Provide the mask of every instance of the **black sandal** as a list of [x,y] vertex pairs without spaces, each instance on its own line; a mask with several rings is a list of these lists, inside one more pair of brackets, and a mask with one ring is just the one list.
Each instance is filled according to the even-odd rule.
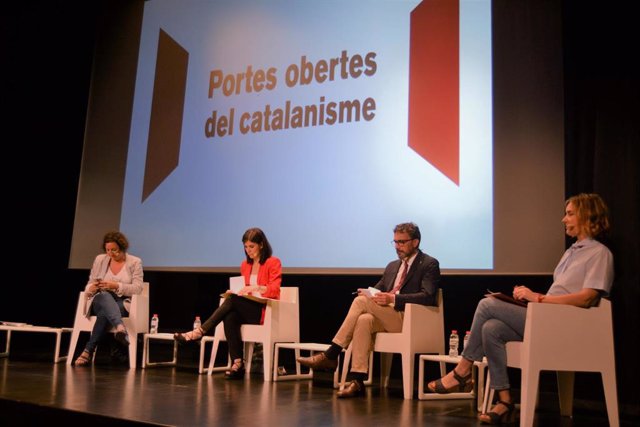
[[454,379],[459,383],[448,388],[444,386],[442,382],[442,378],[437,380],[433,383],[433,387],[431,387],[432,382],[427,385],[428,389],[432,392],[440,394],[446,394],[454,392],[469,392],[473,390],[474,383],[471,372],[467,375],[463,377],[458,374],[454,368],[453,373]]
[[115,340],[120,344],[125,347],[130,345],[130,343],[128,335],[126,331],[127,330],[120,330],[115,333]]
[[242,359],[235,359],[232,366],[230,370],[225,371],[225,379],[240,379],[244,378],[245,374],[245,368],[244,363]]
[[505,424],[512,423],[515,419],[515,405],[512,403],[499,400],[494,407],[501,404],[507,408],[506,412],[499,414],[492,411],[485,414],[480,414],[478,417],[482,423],[495,425],[496,424]]
[[181,345],[189,341],[199,341],[205,334],[204,330],[200,327],[185,333],[174,333],[174,340],[178,341]]

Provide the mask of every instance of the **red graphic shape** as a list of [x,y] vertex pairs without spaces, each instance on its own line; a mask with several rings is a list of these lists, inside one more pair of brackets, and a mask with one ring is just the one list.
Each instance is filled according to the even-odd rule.
[[459,0],[423,0],[411,13],[410,22],[409,106],[408,142],[411,148],[459,186],[459,21]]

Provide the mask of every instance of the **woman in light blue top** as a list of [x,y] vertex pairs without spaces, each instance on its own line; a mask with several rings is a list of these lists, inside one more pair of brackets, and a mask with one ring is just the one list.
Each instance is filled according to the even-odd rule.
[[140,294],[143,289],[143,272],[141,259],[127,253],[129,243],[125,235],[117,231],[107,232],[103,239],[103,248],[106,254],[100,254],[95,258],[85,290],[89,298],[85,314],[89,316],[93,315],[97,317],[89,340],[83,352],[75,361],[74,366],[84,366],[89,364],[98,343],[111,329],[115,328],[115,338],[123,346],[129,345],[128,336],[122,318],[128,316],[130,305],[130,297],[135,294]]
[[[524,286],[514,286],[513,298],[537,303],[566,304],[586,308],[597,304],[600,298],[609,294],[613,281],[613,257],[608,248],[595,239],[607,232],[609,228],[608,208],[598,194],[581,194],[570,198],[565,202],[565,214],[562,220],[567,235],[578,240],[564,254],[554,272],[552,285],[546,294],[536,293]],[[482,414],[478,417],[483,423],[496,424],[512,421],[514,413],[507,370],[506,350],[505,346],[507,341],[522,341],[525,325],[526,308],[493,298],[484,298],[478,305],[473,319],[469,341],[463,350],[461,360],[455,368],[444,377],[427,385],[432,392],[441,394],[460,391],[469,391],[473,386],[471,375],[472,364],[486,356],[491,374],[491,388],[498,392],[499,401],[488,414]]]

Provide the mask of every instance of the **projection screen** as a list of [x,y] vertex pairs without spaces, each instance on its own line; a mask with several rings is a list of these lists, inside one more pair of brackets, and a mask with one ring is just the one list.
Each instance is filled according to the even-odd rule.
[[[123,231],[131,242],[131,252],[142,258],[146,269],[236,271],[243,254],[240,238],[247,227],[262,227],[287,272],[332,273],[378,272],[395,255],[391,242],[393,225],[411,220],[421,227],[421,248],[439,260],[444,271],[475,273],[549,273],[562,252],[563,144],[559,8],[552,3],[524,10],[506,2],[468,0],[237,1],[183,1],[153,0],[112,7],[98,36],[70,261],[71,268],[87,268],[98,250],[102,233],[113,228]],[[517,25],[524,15],[529,25]]]

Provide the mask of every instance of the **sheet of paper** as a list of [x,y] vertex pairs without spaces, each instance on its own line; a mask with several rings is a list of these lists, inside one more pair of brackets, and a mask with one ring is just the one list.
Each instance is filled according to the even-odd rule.
[[233,293],[237,294],[239,290],[243,288],[245,285],[243,276],[233,276],[235,277],[230,277],[229,282],[229,290]]
[[[228,294],[237,294],[241,289],[245,287],[244,276],[234,276],[229,278],[229,290],[221,295],[224,299],[230,295]],[[247,298],[255,301],[263,303],[270,299],[261,296],[260,292],[251,292],[253,293],[243,296]]]
[[368,287],[368,288],[363,290],[361,293],[366,296],[371,297],[375,296],[377,293],[382,292],[378,289],[373,287]]

